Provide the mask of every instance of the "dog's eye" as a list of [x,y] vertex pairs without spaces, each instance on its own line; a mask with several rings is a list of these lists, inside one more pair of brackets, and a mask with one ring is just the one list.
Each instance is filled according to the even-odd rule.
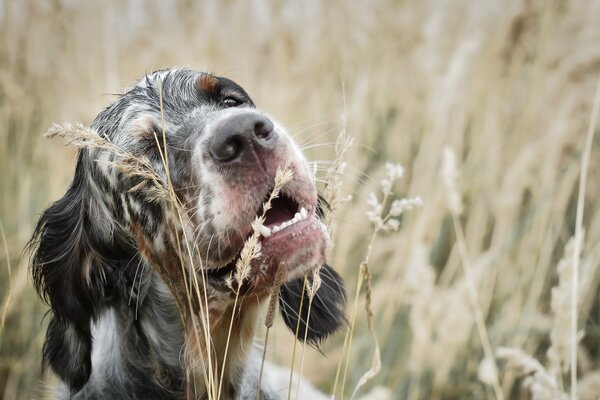
[[244,103],[243,102],[243,101],[233,97],[228,97],[224,99],[223,98],[222,105],[228,108],[233,107],[237,107]]

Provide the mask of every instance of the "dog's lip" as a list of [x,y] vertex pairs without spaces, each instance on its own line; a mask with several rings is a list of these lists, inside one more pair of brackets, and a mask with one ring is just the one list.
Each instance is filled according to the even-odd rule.
[[[267,237],[259,234],[258,239],[261,244],[261,248],[260,255],[262,264],[267,264],[273,260],[278,260],[276,261],[284,265],[286,259],[307,246],[311,243],[321,239],[323,235],[323,225],[318,216],[314,208],[309,213],[307,210],[307,217],[274,233]],[[230,289],[227,285],[226,278],[232,276],[235,271],[243,246],[242,246],[237,254],[227,263],[221,266],[214,268],[205,269],[206,276],[216,288],[225,291]],[[286,266],[288,273],[304,266],[290,264]]]
[[299,211],[295,214],[293,218],[278,224],[269,224],[268,226],[262,225],[258,227],[260,235],[259,236],[259,240],[264,246],[284,239],[288,239],[292,240],[307,227],[319,222],[315,212],[312,208],[309,212],[306,207],[301,206]]
[[[267,237],[259,236],[259,240],[261,243],[261,254],[269,260],[278,260],[279,263],[284,263],[288,257],[323,238],[323,226],[324,226],[313,210],[307,216],[307,217],[284,228],[272,234]],[[287,265],[289,271],[293,270],[298,266],[294,265]]]

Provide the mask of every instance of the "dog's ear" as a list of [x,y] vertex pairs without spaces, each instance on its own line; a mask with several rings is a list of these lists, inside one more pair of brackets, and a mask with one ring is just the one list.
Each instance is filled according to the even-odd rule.
[[[325,263],[320,270],[321,285],[314,296],[310,305],[310,317],[308,313],[310,300],[307,290],[304,290],[304,299],[302,300],[304,281],[303,277],[282,285],[279,298],[280,309],[286,326],[295,334],[297,329],[297,339],[301,341],[305,339],[310,344],[318,346],[320,342],[339,328],[347,321],[344,312],[346,301],[346,295],[343,280],[335,270]],[[312,284],[312,276],[308,276],[308,283]],[[305,328],[308,319],[308,329]]]
[[53,315],[49,325],[44,346],[44,358],[58,376],[71,387],[72,392],[76,392],[88,381],[91,371],[91,323],[115,293],[116,283],[108,280],[115,275],[109,270],[116,267],[113,256],[120,246],[116,246],[114,223],[106,208],[98,197],[98,193],[92,193],[90,183],[94,178],[91,173],[93,164],[86,150],[81,150],[79,155],[74,179],[66,194],[44,211],[37,225],[29,245],[31,252],[31,270],[35,286],[39,294],[50,306]]

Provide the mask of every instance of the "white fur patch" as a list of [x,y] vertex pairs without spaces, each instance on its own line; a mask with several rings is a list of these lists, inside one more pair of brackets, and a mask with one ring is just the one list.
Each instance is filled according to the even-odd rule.
[[114,379],[122,381],[124,377],[122,376],[121,343],[119,332],[121,328],[118,325],[114,309],[108,309],[100,316],[96,322],[92,323],[91,330],[93,341],[92,358],[92,373],[90,379],[94,384],[94,386],[101,387],[106,384],[110,385],[110,381]]

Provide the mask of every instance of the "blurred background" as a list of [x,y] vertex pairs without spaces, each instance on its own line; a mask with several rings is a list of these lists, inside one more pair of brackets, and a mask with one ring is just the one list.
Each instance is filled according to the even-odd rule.
[[[346,279],[352,311],[358,272],[373,230],[366,216],[368,194],[379,193],[387,161],[403,164],[406,174],[393,187],[395,198],[421,196],[424,205],[401,216],[399,232],[378,234],[370,258],[375,329],[381,345],[381,371],[360,392],[393,399],[495,399],[493,361],[485,357],[472,308],[440,168],[444,147],[453,148],[459,165],[458,186],[464,205],[460,219],[481,313],[492,350],[507,345],[537,359],[557,391],[569,391],[569,366],[548,355],[551,348],[561,352],[569,338],[564,287],[569,284],[570,257],[565,247],[574,233],[580,166],[600,69],[600,1],[488,0],[375,0],[367,2],[332,0],[176,1],[148,0],[81,2],[73,0],[0,0],[0,221],[4,233],[0,239],[0,399],[41,398],[41,354],[47,309],[32,290],[24,247],[43,208],[63,194],[73,174],[75,151],[59,141],[41,137],[53,122],[91,122],[97,113],[144,73],[167,66],[183,66],[224,75],[242,84],[258,105],[288,126],[311,160],[326,168],[335,157],[335,140],[343,130],[355,140],[347,155],[341,196],[354,196],[335,215],[336,234],[330,260]],[[600,392],[600,300],[598,295],[600,252],[600,132],[595,125],[583,222],[586,231],[580,261],[578,374],[580,399],[597,399]],[[323,344],[323,354],[307,348],[302,373],[323,390],[331,390],[343,351],[343,331]],[[374,345],[367,330],[364,294],[360,294],[344,398],[349,398],[361,375],[370,368]],[[501,391],[506,399],[542,398],[530,382],[535,373],[516,369],[497,359]],[[292,336],[278,323],[269,340],[269,359],[289,367]]]

